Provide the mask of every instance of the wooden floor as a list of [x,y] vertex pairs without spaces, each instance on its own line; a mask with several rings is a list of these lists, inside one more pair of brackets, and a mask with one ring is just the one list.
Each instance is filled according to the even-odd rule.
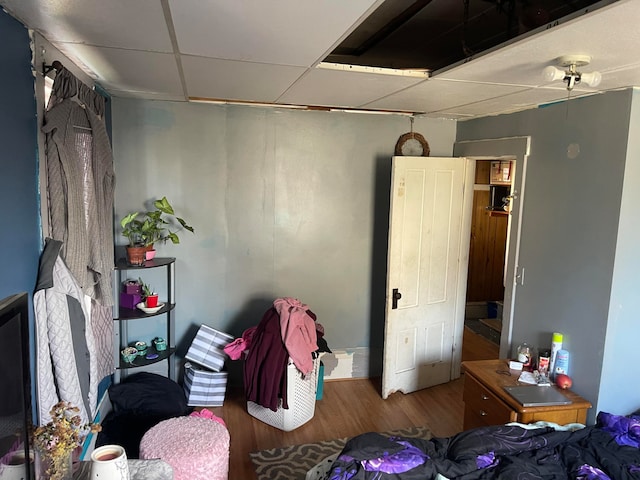
[[228,392],[223,407],[209,409],[225,420],[230,433],[230,480],[254,480],[256,476],[248,454],[253,451],[352,436],[369,431],[383,431],[414,426],[428,426],[434,436],[449,436],[461,431],[463,414],[462,390],[463,382],[462,377],[449,383],[410,394],[395,393],[385,400],[380,397],[380,384],[378,379],[357,379],[325,382],[323,398],[317,402],[314,418],[306,424],[291,432],[285,432],[265,424],[249,415],[246,410],[243,391],[234,388]]

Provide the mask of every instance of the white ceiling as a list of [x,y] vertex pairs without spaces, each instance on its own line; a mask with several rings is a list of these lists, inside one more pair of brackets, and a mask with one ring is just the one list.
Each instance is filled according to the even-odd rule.
[[350,32],[381,4],[382,0],[325,0],[321,1],[276,0],[0,0],[0,5],[28,27],[40,33],[113,96],[178,101],[205,99],[325,107],[417,112],[432,117],[463,119],[516,111],[566,99],[568,93],[562,81],[551,84],[542,82],[541,70],[557,57],[569,54],[588,54],[593,60],[583,71],[600,70],[603,80],[598,90],[580,85],[573,90],[572,97],[640,85],[640,0],[603,1],[595,10],[435,75],[430,79],[346,70],[331,70],[315,68]]

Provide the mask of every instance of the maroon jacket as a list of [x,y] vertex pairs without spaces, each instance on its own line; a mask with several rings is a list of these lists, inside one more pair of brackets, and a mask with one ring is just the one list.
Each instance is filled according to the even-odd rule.
[[257,327],[252,339],[251,345],[244,363],[244,387],[247,400],[277,412],[279,404],[279,399],[282,398],[282,408],[288,408],[286,395],[287,385],[287,364],[289,356],[282,339],[280,328],[280,318],[275,308],[271,307],[264,315]]

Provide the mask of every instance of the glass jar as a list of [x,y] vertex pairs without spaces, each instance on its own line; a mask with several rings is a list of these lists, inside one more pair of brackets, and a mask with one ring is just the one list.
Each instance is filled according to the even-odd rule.
[[529,371],[533,370],[535,361],[535,352],[533,347],[529,345],[526,342],[521,344],[517,348],[516,355],[519,362],[523,364],[523,369]]

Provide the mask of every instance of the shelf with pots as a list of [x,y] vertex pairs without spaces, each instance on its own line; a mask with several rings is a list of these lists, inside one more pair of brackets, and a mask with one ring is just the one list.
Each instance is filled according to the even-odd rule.
[[[113,318],[117,325],[114,329],[114,364],[116,368],[114,381],[118,383],[126,370],[133,368],[147,366],[163,361],[167,361],[167,377],[175,380],[175,284],[175,257],[158,257],[141,265],[131,266],[126,259],[119,259],[116,263],[114,275],[114,292],[121,292],[114,297]],[[136,349],[136,345],[143,342],[131,343],[129,339],[128,324],[133,320],[163,316],[167,317],[165,338],[155,338],[151,346],[146,346],[145,350]],[[137,275],[148,269],[162,268],[166,269],[167,300],[163,303],[158,303],[157,294],[155,298],[155,308],[153,303],[145,303],[154,291],[140,278],[136,281],[122,279],[130,271],[135,271]],[[162,340],[159,344],[155,340]]]

